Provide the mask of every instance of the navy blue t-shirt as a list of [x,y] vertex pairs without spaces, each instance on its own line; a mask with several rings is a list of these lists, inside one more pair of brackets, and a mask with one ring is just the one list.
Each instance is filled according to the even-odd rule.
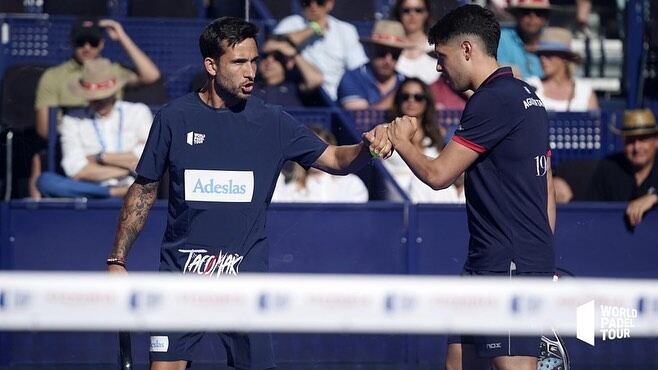
[[465,187],[470,238],[466,269],[484,271],[508,271],[513,260],[519,272],[553,272],[555,265],[553,235],[549,224],[547,208],[547,160],[550,155],[548,136],[548,118],[543,104],[525,82],[514,78],[509,66],[497,70],[481,85],[467,103],[453,140],[478,152],[480,156],[466,171]]
[[215,109],[209,106],[194,92],[173,101],[162,108],[155,117],[147,142],[136,171],[141,176],[151,180],[160,180],[167,168],[169,172],[169,196],[168,219],[161,250],[161,270],[217,276],[236,274],[243,271],[268,271],[268,258],[265,227],[266,212],[281,168],[286,160],[295,161],[309,168],[328,146],[302,124],[295,120],[278,106],[266,105],[262,100],[252,97],[239,105],[229,108]]

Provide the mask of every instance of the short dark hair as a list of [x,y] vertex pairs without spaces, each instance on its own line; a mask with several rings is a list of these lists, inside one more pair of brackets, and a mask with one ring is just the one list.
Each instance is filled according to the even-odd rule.
[[482,40],[487,54],[495,58],[497,54],[498,45],[500,37],[500,26],[493,13],[489,10],[478,5],[465,5],[451,11],[438,21],[430,30],[428,39],[431,44],[444,44],[456,36],[469,34],[476,36]]
[[259,30],[257,26],[240,18],[232,17],[222,17],[216,19],[206,26],[199,39],[199,45],[200,51],[204,59],[207,58],[218,59],[224,53],[223,42],[226,41],[229,48],[249,38],[256,40]]

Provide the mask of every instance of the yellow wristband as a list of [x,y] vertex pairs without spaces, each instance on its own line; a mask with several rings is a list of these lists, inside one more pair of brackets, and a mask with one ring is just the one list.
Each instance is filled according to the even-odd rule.
[[314,21],[310,21],[308,24],[309,26],[318,36],[322,36],[323,32],[322,28],[318,23]]

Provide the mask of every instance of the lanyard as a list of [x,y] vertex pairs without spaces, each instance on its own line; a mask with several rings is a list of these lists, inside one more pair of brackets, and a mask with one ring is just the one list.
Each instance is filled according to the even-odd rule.
[[[117,151],[120,152],[122,151],[122,142],[123,120],[123,116],[121,107],[118,107],[119,119],[119,125],[117,139]],[[101,146],[101,152],[105,152],[107,149],[107,147],[99,128],[98,129],[98,125],[95,114],[92,119],[92,122],[98,141]]]

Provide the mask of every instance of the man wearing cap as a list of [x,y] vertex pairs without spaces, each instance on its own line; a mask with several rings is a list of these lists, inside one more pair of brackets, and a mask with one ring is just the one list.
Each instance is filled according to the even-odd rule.
[[528,50],[534,50],[539,41],[543,29],[547,22],[550,9],[550,4],[548,0],[511,0],[508,8],[509,12],[513,15],[516,21],[516,28],[510,28],[502,29],[499,45],[497,52],[497,58],[500,65],[510,65],[519,73],[521,78],[527,78],[533,76],[543,77],[543,71],[538,56]]
[[334,6],[335,0],[300,0],[303,15],[292,15],[282,19],[272,33],[278,35],[284,35],[301,53],[302,57],[315,66],[322,72],[324,80],[322,87],[332,100],[336,100],[336,93],[339,82],[346,70],[353,69],[367,62],[366,56],[362,47],[358,42],[358,33],[354,26],[329,15]]
[[610,125],[610,129],[615,133],[622,136],[624,144],[623,152],[612,154],[600,161],[592,177],[588,193],[588,199],[594,201],[630,201],[626,213],[630,226],[637,226],[642,220],[644,214],[658,203],[658,196],[655,191],[658,187],[658,168],[656,164],[656,151],[658,147],[658,128],[654,114],[648,108],[639,110],[628,110],[624,112],[624,119],[621,129]]
[[159,70],[146,54],[137,46],[124,30],[120,23],[109,19],[97,20],[85,18],[77,20],[71,31],[70,38],[73,54],[70,59],[59,65],[47,69],[42,76],[37,87],[35,102],[37,132],[42,138],[47,138],[48,130],[48,107],[79,107],[87,105],[87,101],[81,97],[72,94],[68,87],[70,82],[79,80],[82,71],[84,62],[98,58],[105,45],[103,34],[103,29],[107,30],[109,38],[120,44],[134,65],[136,73],[115,63],[112,66],[117,76],[131,83],[150,84],[161,78]]
[[123,196],[134,179],[132,175],[143,150],[151,126],[152,116],[149,108],[145,104],[125,102],[117,99],[117,94],[130,77],[119,75],[109,60],[102,58],[98,58],[84,62],[80,81],[71,81],[67,86],[71,94],[82,99],[89,106],[85,109],[73,110],[64,115],[60,128],[62,152],[63,157],[61,164],[68,178],[48,172],[42,174],[37,181],[38,190],[45,196],[52,197],[85,197],[102,198]]
[[405,76],[396,71],[396,63],[404,48],[409,47],[402,24],[396,21],[386,20],[381,20],[376,22],[370,37],[360,40],[365,44],[370,62],[345,73],[338,87],[338,101],[343,108],[349,110],[376,109],[385,110],[390,108],[393,103],[393,98],[398,87],[405,78]]

